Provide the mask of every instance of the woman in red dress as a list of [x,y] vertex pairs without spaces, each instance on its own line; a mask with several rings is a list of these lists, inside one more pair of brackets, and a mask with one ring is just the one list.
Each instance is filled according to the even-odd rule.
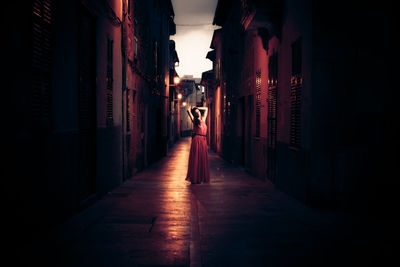
[[[205,122],[208,112],[208,107],[193,107],[191,110],[190,107],[187,111],[189,116],[192,121],[193,125],[192,139],[189,157],[188,169],[187,173],[186,180],[191,182],[192,184],[207,183],[210,181],[209,166],[208,159],[207,132],[207,126]],[[204,114],[202,115],[200,110],[204,110]]]

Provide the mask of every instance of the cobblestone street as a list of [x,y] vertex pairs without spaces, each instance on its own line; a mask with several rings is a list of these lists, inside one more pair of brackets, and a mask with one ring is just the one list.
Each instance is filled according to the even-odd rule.
[[381,266],[393,256],[388,249],[393,238],[384,235],[388,230],[396,233],[394,224],[386,223],[385,227],[378,226],[376,221],[367,221],[333,213],[319,211],[309,208],[278,190],[271,184],[250,176],[242,168],[231,165],[214,153],[209,154],[211,173],[211,184],[190,185],[185,179],[190,140],[186,138],[178,142],[165,158],[129,180],[96,203],[37,241],[22,260],[32,265],[40,261],[40,266],[258,266],[368,266]]

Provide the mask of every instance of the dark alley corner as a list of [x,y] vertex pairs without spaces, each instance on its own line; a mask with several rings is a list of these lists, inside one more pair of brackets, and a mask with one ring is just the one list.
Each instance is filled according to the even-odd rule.
[[[7,2],[2,20],[5,38],[3,84],[5,109],[4,132],[3,191],[7,254],[16,266],[25,266],[35,262],[50,266],[390,266],[399,248],[398,193],[399,183],[397,166],[398,136],[397,127],[399,115],[397,15],[392,1],[369,2],[356,0],[331,2],[304,0],[206,0],[215,5],[209,27],[213,30],[204,58],[212,66],[198,77],[180,72],[185,54],[180,54],[179,38],[175,38],[186,24],[175,22],[183,0],[30,0],[25,2]],[[191,185],[185,180],[193,125],[186,111],[189,106],[208,107],[207,134],[211,180],[209,184]],[[197,2],[184,11],[202,13]],[[194,27],[206,27],[197,20]]]

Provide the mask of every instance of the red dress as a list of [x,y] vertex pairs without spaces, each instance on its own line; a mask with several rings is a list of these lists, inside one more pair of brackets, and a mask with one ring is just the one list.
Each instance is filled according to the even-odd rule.
[[206,134],[207,134],[207,126],[204,121],[200,120],[200,124],[198,126],[194,125],[193,132],[193,136],[190,150],[188,168],[186,179],[192,183],[200,183],[204,182],[208,183],[210,180],[209,168],[208,155],[208,150]]

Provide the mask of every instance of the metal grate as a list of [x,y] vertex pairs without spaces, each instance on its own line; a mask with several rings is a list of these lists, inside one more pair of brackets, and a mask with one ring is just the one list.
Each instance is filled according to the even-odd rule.
[[302,78],[302,56],[301,54],[302,50],[301,41],[301,37],[292,44],[292,72],[291,81],[290,98],[291,108],[290,112],[291,116],[290,127],[290,146],[293,148],[301,148],[301,96],[303,79]]
[[258,70],[256,73],[256,130],[256,136],[259,137],[260,135],[260,129],[261,111],[261,70]]
[[52,1],[48,0],[34,0],[32,8],[33,21],[32,26],[32,62],[31,113],[32,119],[34,123],[40,123],[48,126],[50,122],[50,100],[51,78],[52,52],[53,41],[52,30]]

